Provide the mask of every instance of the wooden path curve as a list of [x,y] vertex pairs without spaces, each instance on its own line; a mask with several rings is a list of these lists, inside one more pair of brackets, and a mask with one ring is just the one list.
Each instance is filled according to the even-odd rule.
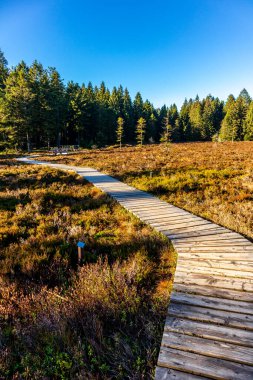
[[74,171],[114,198],[125,208],[145,222],[168,237],[179,255],[172,294],[165,325],[155,376],[155,380],[199,380],[204,379],[253,380],[253,244],[239,234],[222,227],[165,202],[147,193],[125,184],[92,168],[88,168],[34,161],[23,158],[22,162],[47,165],[54,168]]

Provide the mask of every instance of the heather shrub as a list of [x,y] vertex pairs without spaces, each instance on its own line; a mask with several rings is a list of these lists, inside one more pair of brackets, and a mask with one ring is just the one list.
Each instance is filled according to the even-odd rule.
[[[167,240],[133,217],[110,198],[73,173],[68,173],[46,168],[23,165],[1,166],[0,209],[0,378],[9,379],[147,379],[152,378],[160,345],[169,294],[172,284],[172,274],[175,267],[175,257]],[[76,261],[77,249],[76,244],[79,239],[86,242],[84,265],[77,269]]]
[[112,175],[136,187],[150,192],[173,204],[242,234],[249,238],[253,239],[252,193],[253,165],[253,142],[233,142],[219,143],[215,142],[170,144],[165,150],[164,145],[144,145],[141,150],[137,147],[125,147],[120,150],[116,148],[114,150],[104,149],[93,151],[86,150],[80,153],[62,157],[43,157],[45,159],[73,165],[94,167]]

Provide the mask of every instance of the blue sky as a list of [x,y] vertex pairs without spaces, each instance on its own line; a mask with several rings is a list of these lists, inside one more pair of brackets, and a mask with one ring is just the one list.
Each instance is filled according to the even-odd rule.
[[0,0],[0,46],[9,62],[10,67],[23,59],[30,65],[35,58],[45,66],[56,67],[65,81],[73,80],[79,82],[98,84],[103,80],[109,88],[121,84],[128,89],[133,97],[138,90],[156,106],[176,102],[180,107],[185,97],[195,97],[197,93],[201,98],[210,93],[225,100],[230,93],[237,95],[244,86],[253,97],[253,0],[144,0],[17,0]]

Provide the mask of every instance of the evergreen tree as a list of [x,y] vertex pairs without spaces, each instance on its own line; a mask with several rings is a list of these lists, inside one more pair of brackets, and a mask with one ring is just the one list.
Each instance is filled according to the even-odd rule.
[[180,141],[181,139],[181,134],[179,128],[179,122],[178,124],[179,115],[178,110],[176,104],[173,104],[169,107],[168,112],[168,123],[171,127],[171,139],[174,141]]
[[156,111],[157,118],[156,129],[154,138],[156,142],[159,142],[162,134],[163,132],[163,128],[164,118],[167,117],[168,109],[164,104],[161,108]]
[[243,139],[244,131],[244,126],[247,110],[247,105],[242,97],[238,97],[236,101],[234,101],[230,97],[229,102],[229,107],[226,103],[226,113],[225,117],[222,122],[220,133],[220,139],[224,141],[233,141],[237,140],[238,141]]
[[143,104],[143,100],[141,95],[140,92],[137,92],[137,93],[134,100],[133,104],[133,108],[135,124],[141,117],[144,117]]
[[248,140],[253,141],[253,101],[252,101],[249,106],[245,120],[244,125],[244,140]]
[[124,130],[124,119],[122,117],[118,117],[117,122],[117,128],[116,132],[117,136],[117,142],[118,142],[120,146],[120,150],[122,145],[122,141]]
[[201,104],[199,100],[198,96],[197,96],[195,101],[193,102],[192,103],[189,110],[189,117],[191,128],[191,134],[190,139],[196,141],[201,140],[202,130],[203,126],[202,121],[202,109]]
[[214,135],[219,131],[223,117],[223,104],[218,98],[214,99],[211,95],[208,95],[203,101],[202,110],[203,108],[202,117],[201,139],[206,141],[211,140]]
[[241,97],[245,102],[247,105],[248,107],[250,104],[252,99],[251,98],[247,90],[244,88],[240,93],[238,97],[239,98]]
[[8,62],[5,57],[1,49],[0,50],[0,97],[1,95],[1,90],[3,90],[5,86],[5,80],[7,79],[8,73],[8,69],[7,64],[8,66]]
[[180,111],[179,121],[179,125],[178,127],[181,133],[181,140],[184,141],[190,141],[192,137],[192,128],[190,120],[190,117],[189,112],[190,114],[191,101],[187,101],[187,99],[185,99]]
[[[201,101],[198,96],[193,100],[185,100],[179,113],[175,104],[155,109],[149,100],[143,101],[141,94],[137,93],[133,102],[127,89],[123,90],[122,86],[114,87],[111,92],[106,87],[103,81],[99,87],[90,84],[81,86],[72,82],[65,86],[58,72],[52,68],[44,69],[42,65],[36,61],[29,67],[23,62],[8,71],[6,59],[0,49],[0,145],[2,150],[6,147],[15,147],[31,149],[32,145],[38,147],[54,144],[76,144],[86,146],[97,144],[101,146],[115,143],[115,133],[121,146],[122,134],[119,120],[124,120],[124,141],[132,144],[135,140],[135,133],[137,133],[137,141],[141,146],[145,141],[158,142],[162,137],[162,141],[183,141],[210,140],[219,133],[219,137],[223,140],[252,140],[252,101],[247,91],[243,89],[236,100],[231,94],[225,104],[220,100],[209,95]],[[134,129],[137,123],[137,131]]]
[[163,133],[161,137],[160,142],[167,144],[170,142],[171,142],[172,128],[172,127],[169,122],[169,114],[168,112],[168,116],[164,118],[163,127]]
[[131,142],[133,143],[135,139],[135,130],[133,106],[131,98],[129,92],[127,88],[125,88],[123,95],[123,100],[122,98],[123,103],[122,108],[123,106],[122,112],[122,116],[124,120],[125,131],[124,136],[125,134],[125,139],[127,142]]
[[53,137],[58,147],[61,145],[63,136],[65,132],[67,111],[67,100],[65,88],[62,80],[59,74],[55,68],[49,68],[49,88],[48,99],[49,115],[50,123],[49,130],[53,132]]
[[4,111],[6,122],[11,131],[11,136],[19,148],[24,148],[26,143],[27,150],[31,151],[31,140],[34,133],[33,128],[34,125],[32,117],[33,113],[33,104],[35,96],[32,90],[32,85],[29,76],[29,70],[27,65],[22,61],[18,66],[11,70],[6,80],[4,103]]
[[145,137],[146,121],[142,116],[138,121],[137,123],[136,132],[136,136],[137,144],[141,146],[143,145],[144,137]]

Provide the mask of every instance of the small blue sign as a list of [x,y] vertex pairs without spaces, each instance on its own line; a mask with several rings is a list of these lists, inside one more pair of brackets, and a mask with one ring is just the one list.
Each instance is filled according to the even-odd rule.
[[80,241],[77,243],[77,247],[84,248],[85,247],[85,243]]

